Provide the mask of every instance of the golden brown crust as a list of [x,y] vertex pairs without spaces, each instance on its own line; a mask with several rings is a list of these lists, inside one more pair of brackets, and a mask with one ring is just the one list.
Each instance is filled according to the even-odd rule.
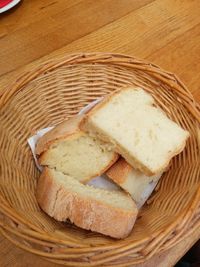
[[133,209],[127,210],[121,208],[117,208],[107,204],[103,200],[103,195],[102,197],[102,201],[99,201],[93,198],[89,197],[82,197],[79,193],[71,191],[64,186],[64,185],[57,182],[55,176],[54,178],[51,172],[51,169],[45,168],[39,180],[36,195],[38,202],[43,210],[52,217],[59,221],[64,221],[68,219],[73,223],[78,226],[85,229],[101,233],[116,238],[126,238],[131,231],[135,221],[137,214],[137,209],[133,201]]
[[73,134],[80,132],[80,130],[79,125],[84,116],[85,115],[77,115],[65,121],[64,121],[48,132],[40,138],[36,146],[36,154],[39,155],[40,155],[47,150],[48,150],[51,145],[58,140],[63,139]]
[[132,166],[131,166],[126,162],[124,158],[120,157],[118,161],[107,170],[106,175],[115,182],[120,185],[124,183],[132,169]]

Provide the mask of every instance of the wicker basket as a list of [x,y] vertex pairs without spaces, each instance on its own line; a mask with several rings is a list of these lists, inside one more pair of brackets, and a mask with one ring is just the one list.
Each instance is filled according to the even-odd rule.
[[[94,53],[86,54],[80,53],[53,59],[31,68],[18,79],[2,96],[0,100],[0,189],[0,230],[2,234],[20,248],[44,257],[50,261],[69,266],[131,266],[135,263],[139,263],[150,257],[155,253],[170,247],[190,233],[189,224],[194,228],[200,226],[200,124],[200,109],[189,91],[174,74],[164,71],[157,66],[145,61],[122,55]],[[27,143],[27,138],[34,134],[39,129],[59,123],[65,118],[73,115],[90,102],[119,88],[128,85],[139,85],[152,94],[158,103],[167,114],[171,118],[189,131],[191,136],[183,153],[173,159],[169,171],[165,173],[149,201],[142,209],[132,232],[128,238],[119,241],[94,233],[80,229],[68,223],[58,223],[40,210],[35,198],[35,190],[39,173],[35,166],[32,155]]]

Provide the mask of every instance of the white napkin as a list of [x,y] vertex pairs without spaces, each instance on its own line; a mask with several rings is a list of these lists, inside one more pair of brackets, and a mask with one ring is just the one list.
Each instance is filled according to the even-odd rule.
[[[104,174],[105,175],[95,177],[90,182],[89,180],[88,185],[91,185],[97,188],[101,188],[109,190],[119,190],[119,187],[113,182]],[[39,165],[35,152],[35,147],[37,142],[43,135],[49,131],[54,128],[54,126],[52,127],[48,127],[40,130],[36,132],[36,134],[31,137],[27,140],[32,152],[35,162],[36,165],[39,170],[42,171],[43,167]],[[137,204],[138,208],[141,208],[150,195],[154,189],[157,183],[158,182],[151,182],[153,183],[149,184],[143,192],[141,196],[141,201]],[[89,110],[95,105],[103,99],[104,98],[100,98],[92,102],[82,109],[79,113],[80,114],[86,113]]]

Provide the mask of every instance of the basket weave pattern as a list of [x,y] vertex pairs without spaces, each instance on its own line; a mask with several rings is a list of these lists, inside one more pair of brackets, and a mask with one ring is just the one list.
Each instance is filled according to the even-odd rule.
[[[187,228],[189,224],[194,228],[200,226],[200,160],[200,108],[187,89],[175,75],[165,71],[154,65],[139,59],[121,55],[94,53],[87,54],[79,53],[51,60],[31,69],[20,77],[2,96],[0,100],[0,230],[3,235],[18,246],[26,250],[44,257],[50,261],[69,266],[128,266],[145,260],[157,252],[169,248],[190,232]],[[142,209],[130,237],[117,241],[101,235],[80,229],[68,223],[59,223],[49,217],[40,210],[35,197],[35,191],[39,174],[26,140],[39,129],[60,123],[63,119],[73,116],[82,108],[90,102],[115,90],[130,85],[136,85],[142,87],[153,95],[158,105],[166,112],[168,116],[190,132],[190,137],[183,152],[172,160],[169,171],[164,174],[153,195]]]

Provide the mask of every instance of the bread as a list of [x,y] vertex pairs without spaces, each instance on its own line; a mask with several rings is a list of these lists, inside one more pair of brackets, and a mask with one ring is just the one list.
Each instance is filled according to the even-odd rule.
[[114,151],[109,151],[107,147],[100,141],[96,137],[91,137],[79,129],[79,125],[84,116],[85,115],[78,115],[60,124],[40,138],[36,146],[36,154],[39,155],[39,163],[44,166],[48,166],[56,169],[70,176],[74,177],[82,182],[86,182],[92,178],[99,175],[103,173],[118,159],[118,155]]
[[81,128],[89,133],[91,136],[94,135],[107,142],[112,144],[114,150],[123,156],[129,164],[149,176],[161,173],[167,166],[171,158],[182,151],[184,149],[189,133],[181,128],[180,126],[168,118],[160,108],[155,107],[155,102],[152,96],[140,88],[130,87],[118,91],[110,95],[92,109],[88,113],[81,123]]
[[160,179],[161,175],[162,174],[158,174],[153,176],[147,176],[139,171],[135,169],[124,160],[126,159],[120,158],[115,164],[111,166],[109,170],[107,170],[106,175],[113,181],[123,189],[130,194],[138,206],[142,206],[148,195],[146,195],[152,192],[151,188],[151,184],[154,183],[154,185]]
[[107,191],[102,189],[98,189],[81,183],[77,180],[56,170],[45,167],[39,179],[36,196],[39,204],[44,211],[49,215],[59,221],[65,221],[68,219],[73,223],[78,226],[85,229],[97,232],[116,238],[125,238],[131,231],[135,221],[138,212],[135,204],[131,198],[126,193],[119,191]]

